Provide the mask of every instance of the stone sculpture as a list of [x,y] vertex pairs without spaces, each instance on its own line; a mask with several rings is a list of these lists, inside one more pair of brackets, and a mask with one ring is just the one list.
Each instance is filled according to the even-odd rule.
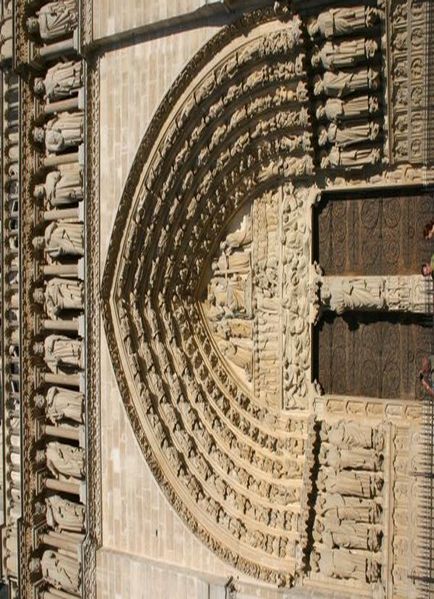
[[55,425],[64,420],[71,420],[77,423],[84,423],[84,417],[83,411],[84,403],[84,395],[80,392],[53,386],[48,389],[46,396],[40,395],[35,395],[35,405],[40,408],[45,408],[46,418]]
[[383,479],[380,474],[354,470],[344,470],[337,473],[328,468],[324,468],[319,472],[318,479],[318,487],[320,490],[338,494],[359,497],[372,498],[377,496],[383,487]]
[[36,355],[43,355],[47,367],[55,374],[65,368],[83,368],[84,364],[83,345],[81,340],[73,339],[66,336],[53,334],[48,336],[43,343],[35,343],[34,350]]
[[53,495],[45,499],[46,505],[46,518],[48,526],[59,531],[81,532],[84,528],[85,512],[84,506],[64,498],[58,495]]
[[64,206],[75,203],[83,198],[83,175],[81,167],[74,162],[73,164],[61,167],[61,170],[52,171],[47,175],[45,183],[40,185],[36,185],[34,191],[34,197],[38,199],[46,198],[52,207]]
[[318,75],[314,77],[314,95],[326,94],[327,96],[340,98],[359,91],[373,90],[377,89],[379,82],[379,71],[372,69],[361,68],[359,70],[347,72],[341,71],[334,72],[326,71],[322,77]]
[[358,167],[375,164],[379,162],[381,156],[379,148],[366,148],[354,150],[345,150],[336,146],[327,154],[322,154],[321,165],[322,168],[337,167]]
[[328,128],[322,127],[319,128],[318,141],[319,146],[324,146],[329,142],[341,147],[347,147],[356,144],[365,142],[368,140],[374,141],[378,136],[380,131],[380,127],[379,123],[369,122],[349,127],[339,127],[334,123],[330,124]]
[[344,447],[346,448],[359,447],[368,449],[373,448],[380,451],[383,449],[384,441],[384,435],[382,429],[377,427],[375,429],[368,425],[355,421],[340,421],[332,424],[322,423],[321,432],[321,439],[328,442],[336,447],[340,448]]
[[44,128],[39,127],[35,127],[33,133],[34,140],[39,143],[45,143],[45,147],[47,151],[57,153],[72,147],[76,147],[82,143],[83,139],[83,113],[79,111],[75,112],[63,112],[48,121]]
[[33,17],[27,19],[27,28],[30,33],[39,33],[40,37],[45,41],[51,41],[64,36],[72,32],[78,26],[78,10],[76,0],[58,0],[48,3],[41,7],[37,14],[37,18]]
[[81,579],[79,562],[65,554],[49,550],[47,550],[42,554],[41,565],[42,574],[46,582],[63,591],[73,593],[78,593],[80,589],[80,583]]
[[354,34],[372,27],[378,19],[378,14],[377,10],[369,6],[357,6],[346,8],[334,8],[319,14],[317,18],[312,18],[308,23],[308,32],[311,37],[319,34],[327,38],[331,38],[344,35]]
[[339,277],[323,277],[323,281],[320,292],[322,304],[338,314],[353,310],[380,310],[385,308],[385,301],[382,292],[382,283],[381,279],[374,278],[369,286],[365,279],[361,278]]
[[44,248],[45,253],[51,258],[58,258],[64,256],[78,256],[80,257],[84,255],[84,225],[74,220],[68,220],[66,219],[59,222],[54,222],[47,226],[43,236],[38,236],[33,239],[33,245],[36,249],[40,249]]
[[82,281],[72,279],[52,278],[47,283],[45,289],[39,288],[35,289],[34,294],[34,300],[39,303],[43,303],[45,312],[50,319],[57,319],[62,311],[67,310],[79,310],[83,308],[84,302],[84,286]]
[[317,518],[315,522],[314,531],[314,537],[315,541],[323,543],[326,547],[331,548],[336,547],[350,549],[354,549],[376,551],[380,550],[381,540],[381,531],[370,525],[364,523],[349,521],[335,522],[331,520],[325,522]]
[[48,69],[45,78],[35,78],[34,85],[35,94],[42,95],[45,99],[51,102],[71,97],[72,93],[78,90],[82,85],[82,65],[81,61],[69,61],[65,62],[59,62]]
[[329,98],[324,104],[318,103],[316,109],[316,115],[318,119],[325,118],[331,121],[336,121],[347,118],[356,118],[371,113],[375,113],[379,111],[379,101],[376,96],[362,95],[345,101],[338,98]]
[[79,480],[83,479],[85,472],[85,457],[83,448],[76,447],[63,443],[55,441],[47,443],[45,452],[46,465],[55,478],[65,479],[73,478]]
[[314,551],[312,555],[311,560],[315,568],[324,576],[342,579],[352,579],[364,582],[374,582],[378,580],[380,573],[380,568],[379,564],[375,559],[372,553],[355,551],[342,549],[330,549],[324,547],[324,550],[319,553]]
[[345,41],[338,44],[331,42],[326,42],[321,48],[316,50],[312,56],[311,60],[312,66],[317,67],[321,65],[324,69],[333,70],[351,67],[374,57],[378,49],[377,43],[371,39],[366,40],[362,39],[354,39],[356,40]]
[[319,495],[316,502],[315,507],[317,515],[322,517],[326,520],[332,520],[340,522],[345,520],[349,521],[369,523],[379,523],[381,518],[382,510],[381,504],[373,500],[356,497],[347,496],[331,493]]
[[430,309],[429,289],[426,281],[422,275],[411,275],[409,276],[390,276],[384,278],[384,293],[385,301],[389,310],[407,311],[417,313],[428,313]]
[[382,457],[373,450],[364,448],[350,448],[352,449],[339,448],[326,444],[321,444],[320,457],[321,463],[332,467],[337,471],[348,469],[350,468],[362,470],[376,471],[380,469],[382,462]]

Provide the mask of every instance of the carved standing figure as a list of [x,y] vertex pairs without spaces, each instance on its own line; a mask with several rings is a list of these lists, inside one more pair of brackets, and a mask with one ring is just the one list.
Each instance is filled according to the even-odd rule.
[[43,554],[41,561],[42,574],[46,582],[63,591],[73,593],[78,593],[80,589],[80,565],[77,559],[74,559],[65,554],[49,550],[46,550]]
[[315,522],[314,537],[315,540],[322,543],[329,548],[337,547],[351,549],[378,551],[381,543],[381,532],[377,529],[367,524],[353,521],[335,522],[330,520],[325,522],[317,518]]
[[37,18],[33,17],[27,19],[27,28],[30,33],[39,33],[40,37],[45,41],[50,41],[66,35],[73,32],[78,24],[78,9],[76,0],[59,0],[50,2],[41,7],[37,14]]
[[82,368],[84,364],[83,345],[81,340],[73,339],[66,336],[53,334],[48,336],[43,343],[36,343],[34,347],[35,354],[44,355],[44,360],[48,368],[54,373],[61,371],[63,366],[71,367]]
[[54,495],[46,498],[46,518],[48,526],[56,530],[62,531],[81,532],[84,527],[85,510],[84,506],[64,498],[58,495]]
[[318,119],[325,118],[331,121],[337,121],[344,118],[354,118],[362,116],[369,113],[374,113],[379,111],[379,102],[377,97],[373,96],[363,95],[345,101],[338,98],[330,98],[323,104],[319,103],[316,108],[316,115]]
[[372,449],[360,448],[355,447],[350,449],[343,448],[339,448],[326,444],[322,444],[319,455],[321,463],[333,467],[336,471],[348,469],[352,468],[362,470],[376,471],[380,469],[382,464],[382,456],[378,454]]
[[83,198],[83,175],[81,167],[75,163],[70,165],[64,166],[59,170],[52,171],[47,175],[45,183],[40,185],[36,185],[33,194],[35,198],[40,199],[46,198],[52,207],[63,206],[75,203]]
[[65,478],[83,479],[85,473],[84,452],[82,448],[76,447],[63,443],[54,441],[47,443],[46,450],[45,449],[46,465],[54,477],[62,479]]
[[368,148],[347,150],[334,146],[329,153],[322,156],[321,163],[321,168],[338,167],[359,167],[371,164],[379,163],[381,156],[379,147],[374,149]]
[[323,277],[323,281],[320,294],[322,303],[329,309],[339,314],[349,311],[356,310],[381,310],[385,308],[385,301],[382,292],[382,282],[381,278],[373,278],[370,286],[366,280],[362,278],[340,277]]
[[372,500],[357,497],[345,496],[339,494],[327,493],[319,495],[315,506],[318,515],[322,516],[325,521],[331,520],[336,521],[349,521],[369,523],[379,523],[381,518],[382,509],[380,504]]
[[375,428],[375,430],[369,425],[358,422],[346,421],[340,421],[333,424],[328,424],[323,422],[321,430],[321,439],[328,442],[337,447],[343,447],[347,448],[358,447],[370,449],[374,448],[378,450],[382,450],[384,443],[384,435],[381,429]]
[[352,34],[371,28],[378,19],[378,13],[374,8],[365,5],[346,8],[334,8],[319,14],[317,18],[312,18],[308,24],[308,32],[311,37],[319,34],[327,38],[331,38],[338,36]]
[[377,43],[371,39],[366,40],[362,39],[354,39],[356,40],[345,41],[338,44],[331,42],[327,42],[313,54],[311,60],[312,66],[317,67],[321,65],[326,69],[331,70],[352,67],[374,57],[378,49]]
[[46,123],[45,128],[35,127],[33,131],[33,136],[36,142],[41,143],[45,142],[46,151],[57,153],[69,148],[78,146],[83,140],[83,114],[80,110],[76,112],[63,112],[51,119]]
[[234,249],[242,247],[251,243],[252,241],[252,223],[250,215],[244,215],[244,216],[237,230],[233,232],[228,234],[223,241],[221,245],[223,250],[227,248]]
[[54,222],[47,226],[45,230],[44,237],[34,237],[33,244],[36,249],[40,249],[44,248],[46,254],[53,258],[58,258],[62,256],[84,256],[84,225],[74,220],[69,220],[65,219],[60,222]]
[[44,309],[48,317],[53,320],[57,319],[63,310],[78,310],[83,308],[84,298],[84,286],[82,281],[71,279],[53,278],[48,281],[44,290],[40,288],[35,289],[34,294],[34,298],[36,302],[44,304]]
[[68,61],[66,62],[58,62],[52,67],[48,69],[45,78],[35,78],[34,85],[35,94],[43,95],[44,99],[51,101],[61,100],[69,97],[82,86],[82,65],[81,61]]
[[314,95],[319,95],[323,93],[331,97],[343,97],[352,93],[369,89],[377,89],[379,82],[379,72],[373,69],[362,68],[356,71],[346,72],[341,71],[333,72],[329,71],[325,72],[322,78],[319,75],[314,78]]
[[382,476],[376,473],[371,473],[363,471],[342,471],[337,473],[332,470],[324,467],[318,476],[318,486],[320,490],[324,490],[328,492],[357,497],[373,498],[377,496],[383,487],[383,480]]
[[35,404],[41,408],[45,408],[46,416],[47,420],[51,422],[55,425],[65,419],[80,423],[84,422],[83,408],[84,404],[84,395],[80,392],[53,386],[48,389],[46,396],[40,395],[35,396]]
[[318,143],[319,146],[324,146],[329,142],[341,147],[347,147],[356,144],[365,142],[368,140],[374,141],[378,136],[380,131],[380,126],[378,123],[370,122],[364,122],[366,123],[356,125],[349,127],[339,127],[334,123],[330,124],[328,128],[322,127],[319,128]]
[[354,579],[362,582],[371,581],[376,581],[378,578],[378,573],[373,566],[378,566],[378,564],[373,558],[372,554],[342,549],[327,549],[319,554],[314,552],[313,562],[315,563],[323,576],[332,577],[342,579]]

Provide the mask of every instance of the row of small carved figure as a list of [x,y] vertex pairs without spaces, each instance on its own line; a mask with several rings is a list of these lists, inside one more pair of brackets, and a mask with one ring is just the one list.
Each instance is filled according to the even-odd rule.
[[316,514],[313,533],[315,543],[311,556],[311,563],[315,572],[322,576],[348,580],[355,580],[362,584],[378,582],[381,578],[383,524],[382,507],[384,432],[381,428],[375,428],[357,421],[341,421],[331,423],[322,422],[320,435],[321,443],[319,455],[319,472],[317,482],[318,494],[315,506]]
[[[173,471],[186,486],[196,502],[225,526],[238,538],[267,552],[276,550],[266,539],[266,534],[252,527],[282,527],[288,519],[282,506],[299,499],[297,489],[285,487],[272,480],[283,475],[276,467],[285,465],[262,455],[263,447],[244,434],[237,439],[225,422],[230,412],[236,413],[235,406],[231,408],[229,400],[225,398],[220,389],[201,388],[203,381],[193,379],[193,370],[188,367],[189,357],[199,370],[200,353],[190,357],[188,348],[182,353],[171,355],[170,344],[163,343],[163,339],[180,336],[174,331],[164,328],[171,320],[179,326],[181,319],[171,317],[164,306],[158,308],[162,323],[160,330],[156,311],[149,304],[145,311],[145,322],[149,323],[152,339],[148,342],[143,341],[137,351],[146,364],[146,388],[136,387],[148,404],[147,416],[156,439],[155,446],[161,448]],[[132,359],[139,357],[131,345],[131,328],[125,308],[120,303],[119,310],[122,334]],[[288,460],[286,478],[300,478],[303,465],[301,461]],[[304,439],[294,436],[286,440],[292,442],[294,451],[299,455],[304,453]],[[249,473],[252,463],[257,466],[256,479]],[[214,405],[222,405],[225,416],[221,417]],[[141,331],[139,322],[135,322],[137,333],[140,337],[146,336]],[[282,546],[276,555],[282,558],[284,554]],[[241,485],[246,491],[247,495],[236,489]],[[135,309],[131,308],[131,314],[134,319]],[[140,380],[140,375],[134,375],[135,380]],[[239,429],[240,420],[234,420]],[[271,509],[270,501],[277,505]],[[254,494],[255,501],[249,502]],[[303,421],[299,425],[303,430]]]
[[[3,201],[3,221],[2,225],[4,254],[1,273],[4,280],[4,298],[5,304],[3,312],[5,319],[2,323],[3,346],[5,350],[2,357],[5,376],[3,391],[5,427],[5,437],[4,476],[7,487],[5,511],[5,527],[3,535],[3,566],[11,578],[18,576],[18,545],[17,522],[21,515],[21,458],[20,413],[21,394],[20,381],[20,352],[19,283],[20,279],[19,258],[19,216],[20,212],[17,174],[19,170],[19,121],[18,78],[7,71],[4,76],[4,121],[3,134],[5,169]],[[16,588],[11,588],[12,594]]]
[[[35,390],[34,405],[46,443],[35,448],[35,470],[47,469],[44,478],[45,491],[35,505],[35,517],[46,524],[39,536],[43,552],[34,557],[30,565],[32,572],[41,574],[51,591],[53,587],[66,596],[79,594],[81,587],[81,545],[85,532],[85,467],[84,430],[85,398],[81,388],[85,352],[82,326],[84,315],[84,284],[82,280],[82,264],[85,251],[85,241],[82,211],[83,189],[83,171],[80,163],[84,132],[83,91],[83,62],[73,57],[73,42],[63,57],[50,61],[50,45],[62,39],[71,40],[78,23],[78,8],[76,0],[61,0],[45,3],[26,23],[34,42],[46,50],[46,70],[44,75],[34,79],[34,94],[41,107],[38,125],[30,133],[41,155],[42,169],[36,172],[36,184],[32,192],[43,221],[43,233],[34,237],[35,258],[42,267],[43,283],[36,282],[33,292],[35,310],[42,322],[42,330],[47,332],[34,343],[34,353],[39,362],[43,386]],[[35,222],[35,233],[40,232],[42,223]]]
[[[317,106],[316,115],[320,121],[318,132],[318,143],[320,147],[329,145],[333,148],[327,152],[321,152],[321,166],[325,168],[342,166],[355,167],[378,163],[381,158],[380,145],[371,143],[380,139],[381,129],[381,121],[376,116],[381,117],[379,100],[375,93],[380,87],[380,72],[377,65],[380,54],[379,40],[365,37],[377,33],[380,39],[379,19],[381,13],[372,7],[364,6],[357,6],[350,8],[329,9],[308,23],[308,32],[316,43],[311,58],[312,67],[323,72],[314,76],[314,96],[326,95],[329,99],[322,105]],[[330,123],[327,127],[320,123],[327,118]],[[346,103],[340,98],[350,97]]]

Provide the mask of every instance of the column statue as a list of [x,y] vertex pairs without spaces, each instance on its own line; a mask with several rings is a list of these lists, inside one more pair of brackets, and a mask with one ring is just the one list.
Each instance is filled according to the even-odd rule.
[[45,451],[46,466],[54,476],[59,479],[72,478],[80,480],[84,478],[85,472],[85,456],[84,449],[64,443],[54,441],[47,443]]
[[329,142],[341,147],[346,147],[365,142],[369,140],[373,141],[377,138],[380,132],[380,127],[379,123],[371,122],[367,122],[349,127],[338,127],[334,122],[327,127],[319,127],[318,142],[318,146],[324,146]]
[[55,425],[64,420],[71,420],[77,423],[84,423],[83,409],[84,403],[84,397],[83,393],[55,386],[51,386],[48,390],[45,397],[39,394],[34,397],[35,405],[40,408],[45,408],[46,417],[48,421]]
[[37,17],[29,17],[26,22],[29,33],[39,33],[40,37],[45,41],[50,41],[66,35],[72,33],[78,24],[78,9],[76,0],[58,0],[45,4],[37,13]]
[[56,170],[48,173],[44,184],[36,185],[33,194],[36,199],[47,199],[52,207],[64,206],[75,203],[83,198],[83,175],[81,167],[77,164],[73,164],[61,168],[61,170]]
[[361,167],[361,166],[377,164],[381,160],[380,148],[367,148],[350,150],[350,149],[345,150],[336,146],[327,154],[322,154],[321,165],[322,168],[337,167]]
[[340,549],[328,549],[320,553],[314,551],[312,554],[312,561],[317,570],[319,570],[323,576],[346,579],[354,579],[364,583],[368,580],[372,582],[377,581],[380,573],[379,563],[374,558],[373,554],[368,552],[358,552],[350,550]]
[[356,447],[351,449],[339,448],[322,443],[319,455],[320,462],[325,465],[331,466],[335,471],[339,471],[354,468],[354,469],[370,471],[380,471],[383,460],[381,454],[377,454],[374,450],[370,449]]
[[82,281],[72,279],[54,278],[48,281],[44,290],[40,288],[35,289],[33,295],[35,301],[44,304],[44,309],[48,317],[53,320],[57,319],[63,310],[78,310],[83,308],[84,302],[84,285]]
[[367,6],[357,6],[359,7],[340,8],[330,9],[319,14],[317,18],[312,18],[308,23],[307,29],[310,36],[320,35],[327,38],[332,38],[336,36],[356,34],[361,31],[369,29],[375,24],[378,19],[378,11],[371,7]]
[[312,66],[317,67],[321,65],[328,70],[335,70],[341,68],[353,67],[358,64],[374,57],[378,49],[377,43],[371,39],[353,39],[355,40],[345,41],[338,44],[329,41],[324,44],[321,48],[316,50],[312,56],[311,61]]
[[57,153],[69,148],[78,146],[83,140],[83,114],[80,110],[76,112],[63,112],[51,119],[45,124],[44,128],[40,127],[35,127],[33,131],[34,140],[39,143],[45,142],[46,151]]
[[382,509],[380,504],[372,500],[357,497],[345,496],[339,494],[327,493],[318,495],[317,501],[315,507],[317,514],[326,520],[339,521],[345,520],[349,521],[371,523],[378,523],[381,518]]
[[46,227],[44,235],[33,238],[33,245],[36,249],[40,249],[44,248],[45,253],[53,259],[68,255],[71,256],[84,256],[84,225],[74,220],[65,219],[60,222],[53,222]]
[[358,91],[364,91],[368,89],[377,89],[379,82],[379,71],[372,69],[362,68],[356,71],[347,72],[341,71],[334,72],[326,71],[322,78],[318,75],[314,77],[314,95],[326,94],[331,97],[336,97],[340,98]]
[[42,574],[45,580],[56,588],[71,593],[78,593],[80,590],[80,582],[81,578],[80,571],[80,564],[77,560],[72,558],[65,554],[49,550],[46,550],[43,554],[41,561]]
[[48,336],[43,343],[35,343],[34,348],[35,354],[44,356],[44,360],[47,366],[53,373],[57,373],[65,367],[73,368],[71,367],[83,369],[84,365],[83,345],[81,340],[73,339],[66,336],[53,334]]
[[377,551],[380,549],[381,541],[381,532],[373,527],[365,523],[350,521],[346,521],[342,522],[329,520],[325,522],[316,517],[313,536],[315,541],[323,543],[328,548],[338,547],[349,549],[355,549]]
[[60,62],[48,69],[44,79],[37,77],[34,81],[34,90],[36,94],[43,96],[45,100],[52,101],[62,100],[69,97],[82,86],[82,65],[81,61],[69,61],[65,62]]
[[369,113],[375,113],[379,111],[379,102],[377,97],[373,96],[363,95],[345,101],[338,98],[329,98],[324,104],[318,103],[316,109],[316,115],[318,119],[325,118],[331,121],[336,121],[345,118],[356,118]]
[[324,468],[319,472],[318,479],[318,488],[323,491],[356,497],[372,498],[377,496],[383,487],[383,478],[379,474],[362,471],[353,470],[343,471],[337,473],[329,468]]
[[370,449],[373,448],[379,451],[383,450],[384,442],[384,435],[382,430],[377,427],[374,429],[369,425],[358,422],[345,421],[341,421],[332,424],[322,423],[320,436],[322,441],[328,442],[336,447],[342,448],[343,447],[347,448],[358,447]]
[[385,302],[382,292],[382,277],[371,277],[368,284],[367,280],[362,278],[340,277],[323,277],[323,280],[320,292],[321,301],[324,306],[330,310],[334,311],[338,314],[342,314],[346,311],[361,310],[381,310],[385,308]]
[[64,498],[58,495],[53,495],[45,499],[46,505],[46,518],[48,526],[49,526],[55,530],[63,531],[80,532],[84,529],[85,511],[84,506]]

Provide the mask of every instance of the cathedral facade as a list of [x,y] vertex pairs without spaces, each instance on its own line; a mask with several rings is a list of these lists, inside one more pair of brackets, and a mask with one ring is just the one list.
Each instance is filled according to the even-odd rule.
[[328,598],[417,599],[430,597],[434,583],[432,555],[434,387],[433,382],[434,148],[432,99],[434,92],[434,6],[427,0],[122,0],[2,0],[0,43],[2,118],[1,408],[3,441],[1,567],[4,591],[10,599],[179,599]]

